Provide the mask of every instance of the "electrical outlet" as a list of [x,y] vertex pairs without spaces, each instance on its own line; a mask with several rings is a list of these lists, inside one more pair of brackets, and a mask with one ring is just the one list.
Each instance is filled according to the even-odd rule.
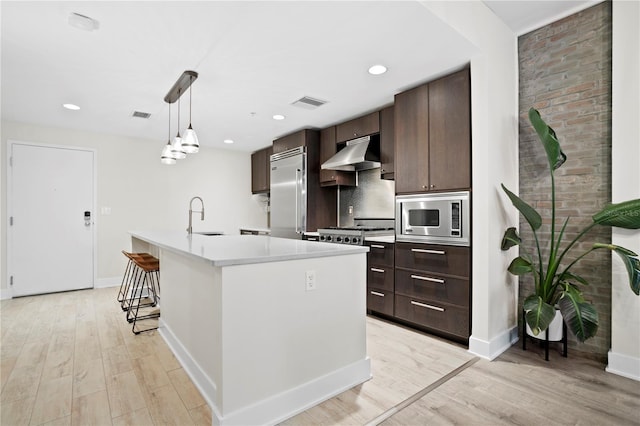
[[306,271],[305,281],[305,285],[306,291],[313,291],[317,289],[317,287],[316,276],[315,271],[311,270],[310,271]]

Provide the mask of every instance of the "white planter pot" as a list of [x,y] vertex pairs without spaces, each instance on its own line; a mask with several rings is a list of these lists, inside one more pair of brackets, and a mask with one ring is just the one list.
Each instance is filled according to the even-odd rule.
[[[547,330],[549,334],[549,341],[561,341],[563,338],[563,318],[560,310],[556,309],[555,315]],[[526,328],[527,334],[530,336],[540,340],[545,340],[545,332],[542,332],[535,336],[527,323]]]

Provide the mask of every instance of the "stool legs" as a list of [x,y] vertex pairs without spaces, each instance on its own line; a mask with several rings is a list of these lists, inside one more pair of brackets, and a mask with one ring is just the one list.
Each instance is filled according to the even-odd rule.
[[142,332],[157,329],[157,323],[153,326],[141,329],[140,321],[159,318],[160,314],[159,304],[160,298],[159,265],[158,259],[147,253],[128,253],[123,250],[123,254],[129,259],[117,298],[121,305],[122,310],[126,312],[126,318],[129,323],[132,323],[132,330],[134,334],[138,334]]

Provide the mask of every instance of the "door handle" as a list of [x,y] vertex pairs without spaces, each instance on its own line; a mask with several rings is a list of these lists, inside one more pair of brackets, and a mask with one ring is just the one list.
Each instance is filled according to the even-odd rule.
[[296,214],[295,223],[295,233],[302,233],[300,222],[301,222],[300,217],[301,212],[300,203],[300,178],[301,170],[296,168],[295,183],[295,199],[296,197],[295,203],[296,207],[295,208],[295,216]]
[[412,248],[411,250],[412,252],[423,253],[441,255],[445,255],[446,253],[445,251],[437,250],[420,249]]
[[411,277],[413,279],[432,282],[441,284],[445,284],[445,280],[441,279],[434,278],[421,276],[412,274]]
[[411,300],[410,304],[417,306],[433,310],[441,312],[443,312],[446,310],[443,308],[439,307]]

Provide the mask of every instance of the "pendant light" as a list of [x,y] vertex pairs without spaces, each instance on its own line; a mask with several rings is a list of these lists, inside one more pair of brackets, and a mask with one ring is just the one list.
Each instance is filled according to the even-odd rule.
[[177,160],[186,158],[186,153],[182,146],[182,139],[180,135],[179,129],[180,123],[180,91],[178,94],[178,125],[177,123],[178,130],[176,136],[173,140],[171,147],[171,151],[173,155]]
[[196,153],[199,151],[199,142],[196,134],[192,127],[191,121],[192,101],[192,93],[191,84],[194,77],[190,76],[189,91],[189,124],[188,128],[185,132],[184,137],[182,141],[182,148],[187,154]]
[[164,147],[161,154],[161,163],[167,165],[171,165],[176,164],[176,159],[173,155],[172,150],[170,125],[171,121],[170,104],[169,105],[169,119],[168,142]]

